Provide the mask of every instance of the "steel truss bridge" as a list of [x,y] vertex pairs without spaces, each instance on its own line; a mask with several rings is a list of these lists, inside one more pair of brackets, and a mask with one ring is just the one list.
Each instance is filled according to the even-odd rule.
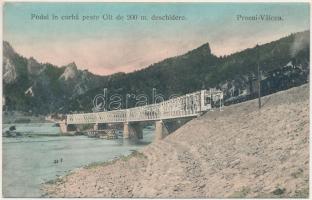
[[214,105],[222,109],[223,105],[223,95],[222,91],[214,89],[207,90],[203,90],[184,95],[179,97],[158,103],[137,107],[120,110],[107,111],[103,112],[84,113],[74,114],[67,114],[65,124],[69,125],[72,124],[89,124],[112,123],[129,123],[133,122],[154,121],[173,119],[188,117],[192,117],[197,116],[206,111],[211,110]]

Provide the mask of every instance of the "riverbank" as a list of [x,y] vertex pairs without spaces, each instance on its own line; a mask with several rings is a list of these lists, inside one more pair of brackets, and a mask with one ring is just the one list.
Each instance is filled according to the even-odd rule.
[[46,184],[43,189],[49,197],[158,197],[167,198],[216,197],[308,197],[309,189],[309,85],[305,85],[277,93],[263,98],[263,108],[259,111],[257,107],[257,100],[250,101],[226,107],[223,112],[211,112],[191,121],[164,139],[149,145],[127,159],[120,159],[111,163],[80,169],[50,184]]
[[143,148],[153,140],[153,130],[143,129],[144,139],[136,143],[132,143],[121,139],[111,140],[100,139],[83,136],[68,137],[58,135],[59,127],[56,127],[51,124],[21,124],[16,127],[22,130],[22,136],[18,137],[2,137],[2,155],[3,159],[2,174],[2,193],[5,198],[13,197],[17,198],[24,197],[33,198],[42,196],[41,185],[46,182],[57,179],[82,166],[87,166],[87,168],[93,168],[99,164],[119,157],[124,158],[133,151]]
[[2,121],[3,124],[8,124],[33,123],[51,123],[51,121],[46,120],[46,116],[42,115],[32,115],[24,112],[16,111],[5,111],[3,112]]

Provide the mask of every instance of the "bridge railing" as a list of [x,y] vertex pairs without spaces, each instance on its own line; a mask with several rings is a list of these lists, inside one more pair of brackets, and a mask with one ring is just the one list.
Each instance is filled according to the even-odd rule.
[[127,122],[144,121],[148,121],[164,119],[179,118],[186,117],[195,116],[204,111],[211,109],[211,105],[212,101],[220,100],[220,104],[224,94],[220,91],[205,90],[201,90],[193,93],[187,94],[182,96],[158,103],[137,107],[126,109],[92,113],[87,113],[75,114],[67,115],[67,124],[76,124],[99,123],[108,123]]

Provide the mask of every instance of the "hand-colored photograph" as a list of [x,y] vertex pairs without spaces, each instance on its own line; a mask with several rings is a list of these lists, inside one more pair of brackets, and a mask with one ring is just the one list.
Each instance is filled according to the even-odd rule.
[[309,128],[310,6],[309,2],[268,2],[264,3],[228,2],[68,2],[3,2],[2,7],[3,24],[2,81],[2,197],[10,198],[95,198],[309,198]]

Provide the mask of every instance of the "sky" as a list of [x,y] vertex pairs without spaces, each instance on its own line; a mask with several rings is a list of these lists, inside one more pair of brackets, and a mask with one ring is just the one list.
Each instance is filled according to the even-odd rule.
[[[4,6],[3,31],[3,38],[10,43],[17,52],[26,57],[34,57],[38,62],[49,63],[59,66],[63,66],[74,61],[79,69],[87,69],[94,74],[107,75],[118,72],[129,72],[147,67],[166,58],[183,54],[208,42],[210,46],[212,53],[218,56],[226,55],[275,40],[293,33],[308,30],[310,22],[309,3],[59,3],[6,2]],[[237,20],[238,15],[249,17],[262,15],[281,16],[283,20],[272,21],[268,20]],[[153,15],[161,16],[170,15],[183,16],[186,20],[150,20]],[[127,15],[147,16],[147,20],[127,20]],[[62,16],[79,15],[79,20],[63,20]],[[49,15],[49,20],[39,20],[31,16]],[[99,20],[81,20],[85,17],[99,16]],[[103,20],[102,15],[111,15],[114,20]],[[124,20],[116,20],[117,15],[123,16]],[[59,17],[52,21],[52,15]]]

